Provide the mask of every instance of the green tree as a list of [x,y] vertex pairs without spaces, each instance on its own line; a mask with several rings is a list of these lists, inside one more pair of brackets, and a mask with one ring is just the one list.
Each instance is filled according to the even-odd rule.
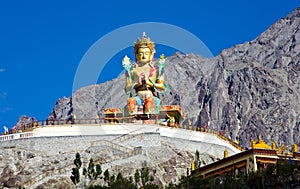
[[75,165],[77,169],[80,169],[82,164],[81,158],[79,153],[77,152],[75,156],[74,162],[74,166]]
[[154,177],[151,175],[149,179],[150,182],[153,182],[154,181]]
[[141,181],[144,188],[146,184],[150,179],[149,174],[149,169],[148,169],[146,161],[144,161],[142,165],[141,174]]
[[132,184],[133,183],[133,179],[131,175],[129,178],[129,180]]
[[102,174],[102,169],[100,164],[97,164],[96,167],[96,177],[94,178],[96,178]]
[[86,176],[87,176],[87,170],[84,166],[83,171],[83,175]]
[[75,185],[79,183],[80,182],[80,178],[79,169],[77,168],[72,168],[72,175],[70,177],[72,181]]
[[137,186],[133,183],[129,181],[129,180],[125,178],[119,173],[118,174],[117,178],[113,183],[112,181],[111,188],[112,189],[137,189]]
[[122,180],[123,178],[122,174],[119,172],[116,179],[118,182],[118,180]]
[[70,177],[72,181],[75,185],[80,182],[80,175],[79,170],[82,164],[80,154],[77,152],[75,156],[74,162],[75,168],[72,169],[72,172]]
[[195,169],[196,169],[200,168],[201,164],[199,151],[197,150],[196,149],[194,161],[195,165]]
[[115,175],[114,174],[110,177],[109,184],[110,185],[115,182]]
[[93,160],[91,157],[90,160],[88,167],[88,177],[92,180],[95,176],[95,169],[94,166],[95,168]]
[[140,181],[140,174],[139,170],[136,170],[134,177],[136,185],[138,185],[138,184]]
[[108,169],[106,169],[104,173],[104,181],[108,183],[110,178],[110,175]]
[[159,186],[155,184],[151,183],[147,183],[144,188],[145,189],[159,189]]

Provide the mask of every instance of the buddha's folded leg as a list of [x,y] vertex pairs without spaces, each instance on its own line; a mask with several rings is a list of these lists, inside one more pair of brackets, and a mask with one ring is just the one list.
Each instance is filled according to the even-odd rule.
[[137,103],[136,98],[132,97],[133,98],[128,98],[127,103],[129,111],[129,114],[132,115],[136,113],[137,109]]
[[153,114],[155,110],[153,107],[154,107],[154,98],[155,97],[151,96],[147,98],[146,97],[145,109],[145,113],[148,114]]

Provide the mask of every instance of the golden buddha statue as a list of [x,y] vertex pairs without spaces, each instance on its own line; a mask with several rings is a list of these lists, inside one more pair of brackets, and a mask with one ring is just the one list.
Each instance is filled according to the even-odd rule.
[[137,39],[134,45],[134,52],[136,60],[136,64],[132,61],[126,56],[123,60],[123,67],[127,70],[126,75],[126,81],[125,92],[130,94],[130,98],[128,98],[128,107],[130,115],[137,114],[159,114],[160,101],[158,93],[165,91],[164,76],[163,69],[166,62],[164,55],[161,56],[157,64],[154,63],[155,46],[153,42],[148,37],[147,39],[146,35],[144,31],[142,39]]

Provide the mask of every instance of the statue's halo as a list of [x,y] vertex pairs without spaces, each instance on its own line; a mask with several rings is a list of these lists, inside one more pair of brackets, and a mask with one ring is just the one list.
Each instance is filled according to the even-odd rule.
[[99,76],[101,74],[102,70],[112,57],[113,57],[119,52],[133,45],[136,38],[146,31],[149,36],[153,39],[156,44],[159,44],[174,48],[184,53],[194,53],[209,58],[214,56],[204,43],[192,33],[184,29],[174,25],[164,23],[154,22],[144,22],[129,25],[121,27],[105,35],[94,43],[88,50],[83,57],[77,69],[73,82],[73,86],[72,91],[73,93],[78,89],[85,86],[96,84]]

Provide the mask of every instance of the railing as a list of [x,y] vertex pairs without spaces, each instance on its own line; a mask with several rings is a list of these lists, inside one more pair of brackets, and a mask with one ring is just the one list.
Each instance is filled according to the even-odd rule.
[[63,174],[70,173],[70,171],[74,165],[73,164],[69,164],[63,167],[64,168],[56,169],[50,169],[47,171],[32,178],[26,181],[23,186],[26,188],[27,188],[46,178],[49,177],[56,176],[54,175],[59,175]]
[[229,143],[236,148],[241,151],[245,150],[242,148],[244,147],[239,146],[239,145],[223,135],[219,132],[215,130],[203,127],[199,127],[190,125],[186,126],[188,125],[182,125],[177,128],[180,128],[190,130],[198,131],[212,134],[216,136],[220,139]]
[[[119,119],[115,118],[90,119],[86,119],[60,120],[56,120],[36,121],[32,123],[22,126],[22,130],[11,130],[8,134],[4,135],[0,135],[0,142],[4,141],[11,140],[34,137],[32,132],[28,132],[35,128],[43,126],[60,125],[74,125],[72,124],[80,125],[84,125],[88,124],[95,125],[100,125],[104,124],[108,122],[109,124],[124,123],[131,123],[133,116],[128,116],[130,117],[124,117]],[[199,127],[191,125],[179,125],[177,128],[185,129],[214,134],[215,135],[220,139],[225,141],[229,143],[236,148],[242,152],[243,148],[228,138],[219,133],[219,132],[212,129],[207,128],[203,127]],[[127,119],[130,122],[126,122]],[[166,126],[164,125],[159,125],[162,126]]]
[[13,140],[19,139],[30,138],[34,137],[34,133],[32,132],[20,132],[22,133],[17,133],[4,135],[0,135],[0,142],[4,141]]
[[232,141],[226,137],[222,135],[218,132],[216,132],[217,137],[228,142],[233,146],[241,151],[245,150],[243,149],[244,148],[240,146],[236,143]]

